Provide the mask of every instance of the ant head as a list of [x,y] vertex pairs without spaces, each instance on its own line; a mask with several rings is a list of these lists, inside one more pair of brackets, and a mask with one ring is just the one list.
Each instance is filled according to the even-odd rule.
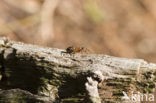
[[68,52],[72,52],[74,49],[74,47],[72,46],[69,47],[65,50]]

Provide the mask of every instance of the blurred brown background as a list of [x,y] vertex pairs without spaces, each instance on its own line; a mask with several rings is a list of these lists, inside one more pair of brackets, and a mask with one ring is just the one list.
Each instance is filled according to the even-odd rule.
[[156,0],[0,0],[0,35],[9,37],[10,39],[27,43],[35,44],[52,47],[64,49],[70,45],[79,46],[84,46],[90,49],[97,54],[106,54],[116,56],[134,58],[142,58],[148,61],[152,62],[156,62],[156,6]]

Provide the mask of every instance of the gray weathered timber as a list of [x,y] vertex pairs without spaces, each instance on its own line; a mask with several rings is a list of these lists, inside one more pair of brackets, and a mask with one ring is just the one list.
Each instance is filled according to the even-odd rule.
[[123,90],[129,96],[133,93],[138,93],[136,92],[145,93],[154,93],[156,77],[156,65],[152,63],[148,63],[141,59],[134,59],[120,58],[106,55],[88,54],[71,54],[63,53],[64,50],[53,48],[42,47],[34,45],[21,43],[22,42],[16,42],[9,40],[5,38],[0,38],[0,73],[1,71],[0,80],[1,78],[0,85],[0,89],[4,91],[5,90],[14,89],[18,88],[22,90],[28,91],[35,95],[46,96],[50,98],[56,102],[58,101],[64,103],[68,102],[77,103],[106,103],[110,102],[115,103],[124,103],[128,101],[127,103],[132,103],[131,99],[127,100],[123,99]]

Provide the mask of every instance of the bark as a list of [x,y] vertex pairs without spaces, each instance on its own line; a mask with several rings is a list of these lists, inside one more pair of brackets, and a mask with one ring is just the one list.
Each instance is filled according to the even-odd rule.
[[[48,97],[55,103],[82,103],[116,103],[130,103],[134,102],[131,98],[124,98],[125,94],[130,97],[135,93],[154,94],[155,85],[156,77],[156,65],[152,63],[148,63],[141,59],[134,59],[120,58],[106,55],[88,54],[74,54],[70,55],[63,50],[55,48],[50,48],[16,42],[9,40],[5,38],[1,38],[0,41],[0,73],[1,71],[0,80],[1,78],[0,85],[1,92],[7,91],[18,88],[22,91],[29,92],[33,95]],[[15,99],[8,99],[13,101]],[[0,96],[1,100],[3,96]],[[136,102],[140,101],[135,101]]]

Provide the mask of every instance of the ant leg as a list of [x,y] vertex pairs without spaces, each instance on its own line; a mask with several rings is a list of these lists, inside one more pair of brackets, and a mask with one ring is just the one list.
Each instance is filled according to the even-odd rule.
[[74,59],[74,54],[76,53],[70,53],[70,57],[71,55]]
[[64,51],[61,51],[61,56],[64,56],[64,54],[68,53]]

